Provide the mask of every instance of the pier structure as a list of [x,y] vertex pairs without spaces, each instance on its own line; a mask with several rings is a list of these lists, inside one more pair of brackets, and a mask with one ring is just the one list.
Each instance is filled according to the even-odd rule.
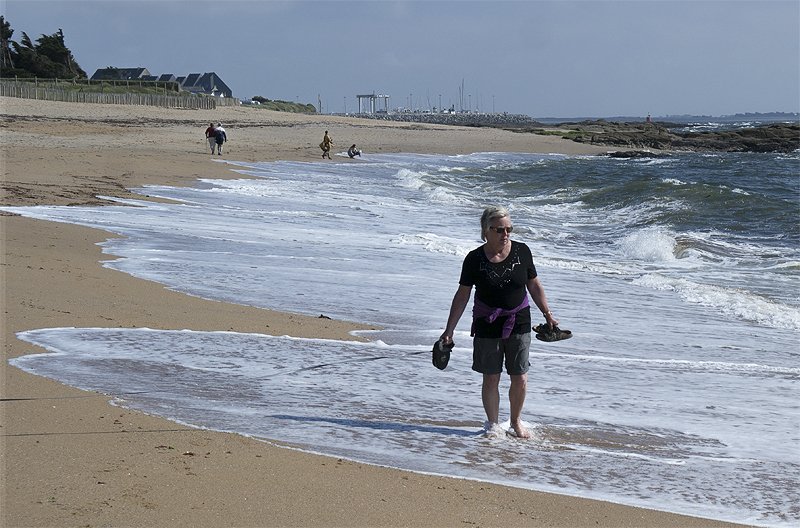
[[383,111],[387,113],[389,112],[388,105],[389,95],[375,94],[374,92],[371,94],[361,95],[357,95],[358,101],[358,114],[367,113],[372,114],[380,110],[378,101],[383,98]]

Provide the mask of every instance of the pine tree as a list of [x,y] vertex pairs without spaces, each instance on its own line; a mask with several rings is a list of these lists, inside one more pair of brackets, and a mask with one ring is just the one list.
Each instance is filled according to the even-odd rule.
[[25,32],[21,33],[22,37],[18,43],[10,39],[13,34],[10,24],[0,15],[0,31],[2,31],[2,77],[9,77],[13,76],[26,77],[57,78],[61,79],[86,78],[87,76],[74,59],[71,52],[65,45],[63,31],[60,29],[52,35],[42,35],[34,44]]
[[4,20],[4,16],[0,15],[0,67],[4,68],[14,68],[14,64],[9,43],[14,31],[14,30],[10,28],[10,23]]

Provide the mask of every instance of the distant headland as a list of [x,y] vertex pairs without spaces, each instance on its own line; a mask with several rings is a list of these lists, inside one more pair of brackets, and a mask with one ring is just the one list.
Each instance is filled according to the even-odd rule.
[[649,117],[617,117],[605,119],[584,119],[534,118],[521,114],[494,113],[490,114],[459,112],[454,113],[410,112],[399,112],[393,113],[378,112],[367,114],[348,114],[352,117],[404,122],[464,126],[501,128],[515,132],[548,135],[559,135],[566,139],[582,143],[630,149],[647,149],[710,152],[793,152],[800,149],[800,114],[779,112],[767,113],[746,113],[724,116],[673,115],[653,119]]
[[[800,113],[778,112],[756,113],[740,113],[729,115],[716,116],[706,115],[694,115],[688,114],[653,117],[649,120],[664,123],[686,124],[701,123],[732,123],[755,122],[763,123],[772,122],[795,122],[800,121]],[[540,123],[549,124],[588,121],[602,119],[612,122],[625,122],[648,121],[647,117],[641,116],[621,116],[609,117],[581,117],[573,118],[539,117],[534,119]]]

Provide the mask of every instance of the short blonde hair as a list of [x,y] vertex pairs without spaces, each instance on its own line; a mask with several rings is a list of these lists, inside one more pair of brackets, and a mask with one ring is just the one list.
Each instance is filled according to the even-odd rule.
[[486,233],[489,229],[490,223],[497,218],[504,218],[506,217],[510,218],[510,215],[504,207],[500,206],[489,206],[483,212],[481,218],[481,239],[486,242]]

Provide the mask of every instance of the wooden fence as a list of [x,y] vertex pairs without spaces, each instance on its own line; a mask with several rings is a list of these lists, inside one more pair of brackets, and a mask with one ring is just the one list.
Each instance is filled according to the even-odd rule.
[[112,93],[80,92],[21,84],[16,84],[12,82],[0,82],[0,96],[67,102],[132,105],[142,105],[172,108],[214,109],[218,106],[239,106],[240,102],[237,98],[224,98],[174,95],[164,95],[125,93],[118,94]]

